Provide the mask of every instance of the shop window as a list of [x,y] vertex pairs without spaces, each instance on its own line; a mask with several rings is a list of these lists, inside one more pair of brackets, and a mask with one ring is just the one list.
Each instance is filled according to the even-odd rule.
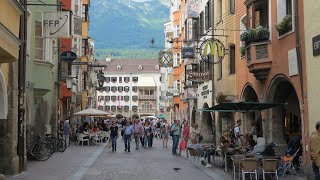
[[285,125],[286,133],[288,133],[289,137],[293,136],[294,135],[301,135],[301,129],[302,127],[301,122],[299,118],[299,117],[294,114],[290,112],[287,112],[286,114],[285,121]]

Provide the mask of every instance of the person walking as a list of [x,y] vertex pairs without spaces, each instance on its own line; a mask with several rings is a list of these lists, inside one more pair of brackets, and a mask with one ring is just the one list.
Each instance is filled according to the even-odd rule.
[[169,124],[167,124],[167,120],[164,120],[164,121],[161,125],[160,127],[162,140],[163,146],[163,148],[167,148],[167,145],[169,137]]
[[[182,137],[179,147],[179,155],[181,155],[181,152],[186,150],[187,145],[189,137],[190,127],[189,129],[189,124],[185,119],[183,122],[184,127],[183,125],[183,128]],[[187,154],[187,158],[188,156],[188,152],[186,152]]]
[[181,128],[179,122],[180,122],[179,120],[175,120],[175,124],[172,125],[170,130],[172,134],[173,143],[172,148],[172,155],[177,155],[177,150],[179,142],[180,132],[181,134]]
[[140,121],[141,120],[136,119],[138,120],[135,120],[133,127],[134,139],[135,139],[136,149],[137,151],[139,148],[139,141],[141,136],[142,138],[144,131],[143,127],[142,125]]
[[148,147],[146,146],[150,147],[152,146],[151,143],[151,139],[152,127],[150,123],[150,121],[146,121],[144,125],[144,148]]
[[63,125],[63,138],[65,142],[65,146],[68,147],[70,147],[70,140],[71,128],[69,122],[69,121],[70,120],[66,119]]
[[118,126],[116,126],[115,122],[112,122],[112,124],[110,128],[110,135],[112,143],[112,152],[116,151],[117,144],[118,132]]
[[311,134],[310,139],[310,151],[312,162],[312,167],[314,174],[315,180],[320,180],[320,145],[320,121],[318,121],[315,126],[316,130]]
[[130,150],[131,138],[132,134],[133,136],[133,127],[131,122],[126,122],[126,124],[124,128],[124,139],[125,147],[125,151],[131,152]]

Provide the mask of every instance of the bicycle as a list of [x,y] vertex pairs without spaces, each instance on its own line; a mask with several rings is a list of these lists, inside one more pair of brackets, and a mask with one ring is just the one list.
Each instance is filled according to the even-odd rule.
[[31,147],[32,148],[27,148],[27,152],[30,160],[30,156],[31,156],[36,160],[40,161],[44,161],[50,158],[52,154],[52,145],[46,141],[42,141],[40,136],[39,135],[33,143]]
[[59,151],[60,152],[64,152],[66,150],[66,146],[65,142],[61,137],[57,138],[51,136],[51,134],[46,134],[46,141],[49,143],[53,146],[52,151],[52,155],[55,152]]

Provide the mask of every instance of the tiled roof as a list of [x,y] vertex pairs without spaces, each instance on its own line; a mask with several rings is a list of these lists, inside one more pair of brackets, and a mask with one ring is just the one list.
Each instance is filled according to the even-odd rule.
[[95,63],[99,63],[100,65],[104,65],[108,66],[104,69],[104,72],[111,73],[148,73],[146,72],[152,73],[156,73],[160,72],[159,63],[157,59],[115,59],[110,61],[100,60]]

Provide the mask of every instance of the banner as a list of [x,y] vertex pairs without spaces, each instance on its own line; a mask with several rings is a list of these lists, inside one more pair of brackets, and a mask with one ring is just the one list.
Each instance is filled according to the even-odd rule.
[[66,38],[70,37],[70,13],[69,11],[67,12],[44,12],[43,15],[42,30],[43,28],[43,37],[48,38],[59,38],[64,37]]

